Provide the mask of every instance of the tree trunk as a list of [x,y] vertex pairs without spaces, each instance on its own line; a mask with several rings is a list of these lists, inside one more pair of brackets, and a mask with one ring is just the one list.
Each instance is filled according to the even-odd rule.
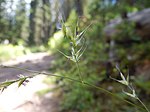
[[37,4],[37,0],[32,0],[30,4],[31,9],[30,16],[30,29],[29,40],[28,38],[29,45],[31,45],[35,44],[35,32],[36,34],[35,30],[35,26],[36,28],[35,23],[36,25],[35,21],[36,13]]
[[75,0],[76,10],[77,13],[79,17],[83,15],[83,9],[82,4],[82,0]]
[[46,43],[47,43],[48,39],[50,35],[50,18],[51,20],[50,15],[50,4],[49,0],[42,0],[43,4],[43,8],[42,6],[43,12],[43,20],[42,29],[42,33],[41,37],[43,42]]

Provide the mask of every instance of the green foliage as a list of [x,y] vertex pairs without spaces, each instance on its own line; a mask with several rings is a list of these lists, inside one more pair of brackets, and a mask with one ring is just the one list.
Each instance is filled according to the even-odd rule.
[[[87,30],[88,33],[91,28],[92,30],[91,25],[89,28],[82,31],[76,31],[80,29],[75,27],[76,26],[80,25],[80,23],[74,22],[78,19],[75,19],[76,17],[72,16],[70,16],[75,18],[73,19],[71,18],[70,17],[66,23],[62,23],[66,26],[64,26],[62,31],[67,32],[63,34],[68,34],[68,32],[69,29],[71,33],[69,33],[69,35],[64,35],[68,37],[67,38],[63,39],[62,43],[58,46],[62,46],[60,47],[58,47],[60,51],[63,51],[63,53],[61,52],[65,57],[70,59],[74,61],[75,63],[78,62],[80,63],[79,68],[83,75],[82,76],[83,84],[85,80],[86,81],[96,84],[97,81],[99,80],[103,80],[100,78],[98,79],[96,73],[97,68],[95,68],[93,63],[92,65],[92,61],[94,61],[94,59],[98,59],[99,56],[94,53],[95,52],[97,52],[97,47],[95,50],[91,48],[90,49],[91,45],[88,49],[91,51],[87,52],[84,52],[85,47],[85,39],[84,34]],[[88,88],[85,88],[78,84],[74,83],[71,84],[71,86],[70,86],[70,82],[66,80],[60,80],[61,83],[59,84],[66,86],[63,86],[63,90],[68,91],[67,93],[64,93],[63,98],[64,98],[62,104],[62,110],[69,110],[88,111],[89,109],[91,110],[90,105],[94,105],[94,101],[95,102],[93,98],[93,93],[88,90]],[[57,56],[57,62],[56,60],[53,64],[53,69],[55,69],[56,71],[57,73],[74,78],[78,78],[78,76],[79,74],[77,69],[71,61],[69,59],[68,61],[60,54],[61,55]],[[71,51],[71,53],[70,52],[65,50],[66,49],[70,49]],[[77,25],[73,25],[73,28],[72,25],[73,23],[77,23]],[[97,46],[99,44],[93,44],[93,46],[92,47],[96,45]],[[91,66],[92,69],[87,69]],[[96,57],[90,56],[94,54],[94,55]],[[85,58],[87,58],[87,60],[82,60]],[[92,42],[90,41],[89,41],[86,39],[87,42]],[[67,43],[71,43],[71,47],[69,44]],[[71,55],[68,56],[68,54],[71,54]],[[73,11],[73,15],[75,15],[74,13]],[[68,24],[71,23],[71,25]],[[57,67],[57,70],[55,68]],[[81,96],[83,97],[78,97]],[[82,105],[77,105],[80,104]],[[83,44],[82,42],[83,40]],[[82,54],[82,58],[81,56]]]
[[[116,76],[116,71],[111,67],[115,65],[114,61],[108,71],[105,64],[110,60],[109,53],[110,47],[111,47],[105,38],[103,33],[103,29],[108,21],[113,18],[120,16],[123,11],[136,11],[139,9],[128,5],[125,7],[123,7],[123,1],[120,8],[116,8],[116,4],[109,6],[111,5],[106,6],[102,6],[102,1],[95,0],[92,1],[88,8],[89,12],[88,19],[84,22],[79,22],[80,30],[85,28],[89,23],[90,20],[93,24],[89,28],[85,35],[86,39],[87,48],[81,58],[79,62],[80,66],[80,71],[82,72],[83,82],[86,81],[93,83],[97,85],[105,88],[110,87],[107,85],[111,85],[113,92],[120,94],[120,88],[117,84],[118,89],[114,83],[108,83],[108,79],[107,74],[109,71],[109,75]],[[85,111],[90,112],[92,107],[89,107],[89,104],[94,107],[93,111],[96,112],[96,108],[98,111],[110,111],[114,109],[116,111],[135,111],[135,108],[123,103],[119,103],[109,99],[108,97],[101,97],[101,94],[98,94],[96,99],[94,96],[96,93],[100,93],[96,90],[92,91],[88,88],[83,88],[82,85],[78,85],[60,78],[59,82],[63,87],[64,92],[63,96],[62,109],[66,111],[75,110],[83,112]],[[142,43],[138,44],[139,41],[141,41],[141,37],[138,37],[135,33],[134,29],[136,24],[132,23],[128,24],[125,21],[124,23],[116,27],[120,30],[119,34],[112,38],[115,42],[116,57],[119,61],[122,66],[121,69],[125,73],[128,71],[123,67],[127,65],[129,66],[129,68],[134,66],[136,60],[137,60],[142,56],[148,56],[148,54],[144,55],[146,52],[144,49],[148,49],[148,44]],[[78,72],[72,61],[66,59],[60,55],[59,55],[54,63],[53,69],[57,69],[57,73],[74,78],[77,78]],[[70,46],[67,42],[68,40],[60,42],[60,47],[59,49],[63,55],[67,58],[72,58],[72,55],[67,55],[71,52],[65,50],[68,49],[72,50]],[[77,20],[76,17],[71,15],[70,18],[76,18],[74,19],[68,19],[66,23],[64,24],[63,29],[65,36],[67,36],[67,28],[72,26],[68,23],[70,23],[75,27],[72,20]],[[77,92],[83,90],[91,95],[84,96],[83,94],[82,99],[85,104],[85,108],[79,108],[78,103],[82,105],[80,102],[81,101],[80,92]],[[129,81],[126,80],[130,78],[123,78],[122,74],[122,80],[117,80],[124,84],[129,85]],[[112,104],[112,108],[111,109],[102,102],[105,100]],[[124,93],[131,96],[135,96],[135,90],[132,90],[131,93]],[[126,99],[131,99],[127,97],[125,97],[122,93],[120,96]],[[87,97],[93,100],[89,101]],[[120,42],[124,42],[125,40],[125,44]],[[137,90],[137,95],[139,92]],[[131,45],[126,45],[126,44],[130,44]],[[72,28],[74,32],[74,28]],[[131,42],[131,44],[128,41]],[[100,106],[97,105],[102,105]]]
[[[70,88],[72,89],[68,91],[70,92],[66,94],[65,93],[63,97],[64,97],[62,104],[62,108],[61,110],[65,112],[66,111],[70,110],[71,111],[81,111],[83,110],[89,112],[91,109],[92,104],[93,106],[94,101],[92,93],[84,87],[80,86],[82,85],[76,84],[72,84],[74,85]],[[79,97],[80,95],[80,99]]]
[[145,91],[147,95],[150,95],[150,88],[149,90],[150,86],[150,81],[148,81],[144,78],[141,78],[141,76],[139,77],[138,78],[135,82],[136,85],[141,89],[143,90],[141,91]]
[[30,50],[21,45],[17,46],[16,46],[9,44],[7,45],[0,45],[0,61],[8,61],[10,59],[17,58],[15,57],[23,55],[31,52],[30,51]]
[[28,47],[32,53],[42,52],[46,52],[48,48],[42,45],[38,46],[36,46]]
[[118,67],[117,68],[120,74],[121,80],[119,80],[112,78],[114,80],[126,86],[132,93],[127,92],[123,90],[123,93],[130,97],[135,99],[138,100],[145,109],[147,112],[149,112],[148,108],[146,106],[140,99],[137,95],[135,90],[129,80],[129,74],[128,74],[126,79],[125,77]]
[[60,44],[62,43],[63,39],[63,33],[60,31],[56,32],[55,32],[53,36],[49,39],[48,43],[49,47],[51,50],[55,50],[59,48],[60,48]]

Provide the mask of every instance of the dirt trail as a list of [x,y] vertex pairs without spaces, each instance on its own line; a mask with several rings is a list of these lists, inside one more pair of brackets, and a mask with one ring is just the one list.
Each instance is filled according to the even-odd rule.
[[[26,86],[22,86],[19,88],[17,88],[17,84],[14,84],[9,87],[1,94],[0,95],[0,112],[58,112],[59,102],[58,104],[58,99],[55,97],[54,96],[52,92],[45,95],[41,97],[37,96],[35,93],[40,90],[48,88],[53,88],[54,86],[55,85],[51,85],[49,86],[43,83],[43,81],[46,77],[47,76],[41,76],[43,75],[32,78],[30,81]],[[43,71],[47,72],[51,65],[51,63],[53,59],[54,58],[47,53],[33,53],[35,54],[31,54],[20,57],[15,60],[12,60],[1,64],[8,65],[14,65],[20,67],[38,71],[43,72]],[[19,74],[26,75],[30,75],[29,73],[22,71],[12,69],[0,68],[0,82],[3,82],[7,80],[17,79]]]

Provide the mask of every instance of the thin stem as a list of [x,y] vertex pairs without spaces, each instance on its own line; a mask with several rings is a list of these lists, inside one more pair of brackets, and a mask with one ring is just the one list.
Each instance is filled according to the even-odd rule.
[[[75,50],[73,53],[74,58],[75,56],[75,61],[77,69],[78,69],[79,77],[82,83],[84,83],[83,80],[81,71],[79,65],[77,57],[75,54]],[[76,49],[74,48],[73,48],[74,50]]]
[[137,98],[137,99],[143,106],[147,112],[150,112],[148,108],[146,106],[140,99],[141,98]]
[[[147,112],[150,112],[146,106],[140,99],[136,94],[137,99],[136,97],[136,99],[140,102]],[[128,85],[128,87],[131,91],[134,90],[132,86],[133,85]]]
[[130,85],[126,86],[132,91],[133,90],[131,86]]
[[95,85],[91,84],[87,82],[84,82],[84,84],[89,86],[92,87],[93,87],[106,93],[110,95],[115,97],[116,98],[120,99],[125,102],[131,105],[141,109],[144,110],[146,110],[140,106],[133,103],[127,100],[123,99],[117,95],[105,89]]
[[[44,75],[58,77],[64,78],[69,80],[75,82],[82,84],[83,84],[83,82],[84,81],[75,79],[65,76],[57,75],[52,73],[40,72],[26,69],[18,67],[12,66],[8,66],[0,65],[1,68],[11,68],[19,70],[28,72],[32,73],[36,73],[38,75],[43,74]],[[85,85],[90,86],[88,87],[93,87],[99,90],[101,90],[101,91],[106,93],[119,99],[120,99],[125,102],[136,107],[140,109],[145,110],[144,108],[133,103],[120,97],[117,95],[116,95],[113,93],[103,88],[87,82],[84,82],[84,86]],[[26,77],[33,78],[31,77],[35,76],[37,75],[32,75],[32,76],[28,76]],[[17,79],[18,81],[20,80],[18,79]],[[141,102],[139,99],[138,100]],[[148,110],[147,108],[145,109]],[[150,111],[146,111],[148,112]],[[143,106],[143,103],[142,104]]]
[[83,84],[84,82],[82,76],[81,69],[80,71],[79,63],[77,61],[76,64],[79,74],[80,79]]
[[[40,72],[32,70],[27,69],[14,66],[8,66],[0,65],[1,68],[11,68],[19,70],[24,71],[31,73],[34,73],[40,75],[44,75],[58,77],[64,78],[77,82],[81,82],[75,79],[73,79],[69,77],[58,75],[52,73]],[[31,78],[38,75],[33,75],[32,76],[28,76],[26,77]],[[18,78],[18,80],[19,80],[19,79]]]

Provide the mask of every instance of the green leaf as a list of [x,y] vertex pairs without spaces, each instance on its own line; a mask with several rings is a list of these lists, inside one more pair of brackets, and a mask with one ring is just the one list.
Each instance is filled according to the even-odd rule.
[[82,56],[86,49],[86,47],[85,47],[78,57],[79,60],[81,56]]
[[0,87],[1,93],[9,86],[17,81],[7,81],[2,83],[1,82]]
[[4,82],[0,84],[0,88],[7,87],[16,82],[17,81],[7,81],[5,82]]
[[83,31],[78,34],[76,40],[77,43],[76,44],[80,43],[80,42],[88,28],[92,25],[90,23],[90,25],[86,27]]
[[23,78],[19,81],[18,85],[18,89],[20,87],[27,78]]
[[58,50],[59,52],[67,58],[70,59],[72,57],[68,56],[62,52]]
[[73,47],[72,46],[71,51],[72,56],[76,55],[75,54],[75,48]]
[[58,51],[68,59],[75,62],[77,61],[70,56],[68,56],[62,52],[58,50]]
[[79,52],[84,51],[85,47],[86,49],[86,44],[84,40],[83,43],[79,50],[76,52],[77,57],[80,57],[78,56],[82,53]]
[[79,21],[77,20],[74,33],[74,36],[75,38],[78,33]]
[[83,36],[86,31],[85,30],[83,31],[78,35],[77,36],[76,41],[76,45],[78,45],[80,43],[84,36]]

